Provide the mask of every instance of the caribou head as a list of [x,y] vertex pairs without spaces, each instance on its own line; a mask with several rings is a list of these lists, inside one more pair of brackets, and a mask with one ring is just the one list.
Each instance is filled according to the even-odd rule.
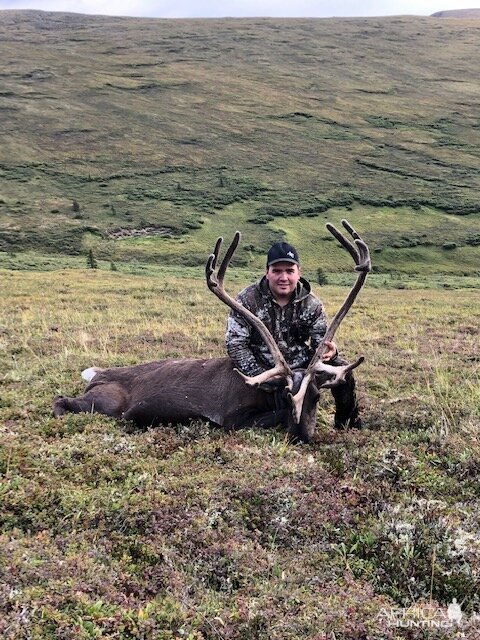
[[221,301],[241,315],[257,330],[267,345],[274,361],[274,366],[258,375],[250,377],[235,369],[249,387],[255,388],[268,381],[280,378],[284,380],[286,396],[290,407],[287,420],[289,432],[295,437],[307,441],[312,437],[316,422],[316,411],[321,389],[335,386],[343,383],[347,374],[361,364],[365,358],[359,357],[354,363],[341,366],[332,366],[322,360],[323,355],[327,351],[326,344],[332,340],[338,328],[360,292],[371,269],[371,262],[368,247],[347,220],[342,220],[342,224],[351,236],[353,242],[330,224],[325,225],[330,232],[350,254],[354,261],[357,277],[344,302],[333,318],[323,338],[306,369],[294,370],[289,366],[270,332],[261,320],[226,292],[224,286],[224,279],[227,269],[238,246],[241,235],[237,231],[217,271],[217,263],[223,239],[218,238],[213,252],[209,257],[206,264],[206,274],[207,286]]

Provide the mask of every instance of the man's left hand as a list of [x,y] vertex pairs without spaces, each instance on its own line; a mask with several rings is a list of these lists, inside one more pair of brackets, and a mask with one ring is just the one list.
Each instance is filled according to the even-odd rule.
[[337,352],[337,347],[335,342],[326,341],[325,346],[329,349],[323,354],[322,359],[322,361],[326,361],[330,360],[336,356],[338,351]]

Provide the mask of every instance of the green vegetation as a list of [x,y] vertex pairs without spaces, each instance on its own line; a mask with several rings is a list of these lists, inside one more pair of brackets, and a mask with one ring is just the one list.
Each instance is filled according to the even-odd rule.
[[[480,466],[479,287],[480,144],[478,118],[478,21],[421,18],[322,20],[149,20],[1,10],[0,292],[0,638],[7,640],[298,640],[477,640],[480,609]],[[375,270],[337,337],[342,351],[349,360],[363,352],[367,360],[357,372],[364,430],[333,432],[331,394],[323,392],[313,444],[292,446],[281,429],[225,433],[201,422],[143,431],[99,415],[50,416],[54,395],[81,392],[80,371],[89,366],[124,366],[154,359],[223,356],[226,309],[205,289],[202,267],[218,236],[243,231],[243,242],[228,281],[232,294],[259,275],[270,243],[283,237],[299,247],[305,273],[333,316],[353,278],[350,261],[324,227],[346,216],[370,244]],[[449,622],[446,608],[456,599],[463,608],[461,625]]]
[[87,267],[91,268],[92,269],[97,269],[98,267],[98,263],[95,257],[92,249],[90,249],[88,253],[87,262]]
[[[248,430],[228,434],[199,422],[141,432],[99,415],[68,415],[56,421],[49,412],[55,394],[77,394],[83,387],[79,372],[87,366],[127,365],[161,357],[222,356],[226,310],[197,278],[174,276],[173,268],[150,277],[110,271],[106,262],[101,270],[1,271],[2,305],[0,316],[0,591],[0,634],[5,640],[75,638],[133,638],[253,639],[433,639],[476,638],[473,612],[479,612],[480,518],[478,509],[480,449],[478,442],[479,415],[478,336],[480,313],[477,291],[379,290],[368,286],[340,331],[339,344],[349,359],[363,352],[368,358],[357,374],[365,428],[360,431],[333,432],[331,395],[325,391],[319,408],[317,433],[312,445],[290,446],[282,430]],[[426,620],[431,612],[444,612],[455,597],[465,612],[461,627],[430,629],[393,627],[384,613],[407,610],[407,620]],[[320,291],[332,316],[346,290],[329,284]],[[230,278],[232,291],[246,284],[237,271]]]
[[401,272],[425,277],[431,274],[478,277],[478,243],[480,179],[476,21],[410,17],[333,20],[165,20],[100,17],[56,13],[2,11],[0,15],[0,36],[2,40],[0,112],[4,116],[0,154],[0,251],[84,255],[92,248],[97,259],[118,263],[133,261],[189,266],[200,265],[219,230],[229,236],[238,227],[246,238],[237,262],[253,269],[262,268],[265,249],[272,239],[285,238],[298,243],[308,269],[315,271],[320,257],[327,272],[339,272],[338,251],[324,230],[324,219],[352,218],[373,247],[378,273]]

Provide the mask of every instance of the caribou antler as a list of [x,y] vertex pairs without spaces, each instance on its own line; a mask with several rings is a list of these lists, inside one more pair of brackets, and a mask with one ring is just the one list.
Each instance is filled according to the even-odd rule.
[[324,372],[331,374],[330,378],[324,383],[319,386],[322,388],[334,387],[344,381],[347,373],[360,365],[364,361],[363,357],[358,358],[354,363],[343,366],[335,367],[322,362],[322,357],[326,350],[326,343],[332,340],[342,321],[353,304],[358,294],[364,285],[367,276],[371,269],[371,263],[368,246],[345,218],[341,223],[354,240],[354,244],[328,222],[326,226],[330,232],[351,255],[355,263],[355,270],[359,274],[344,302],[335,315],[308,366],[298,392],[292,397],[294,417],[299,422],[302,410],[305,394],[313,374]]
[[255,376],[247,376],[237,369],[236,370],[249,385],[256,386],[271,379],[276,376],[282,376],[286,377],[288,389],[292,389],[293,374],[269,330],[261,320],[239,302],[233,298],[225,291],[223,281],[228,266],[238,246],[241,236],[238,230],[227,251],[217,272],[215,274],[216,265],[223,240],[222,236],[217,239],[213,253],[208,258],[206,264],[206,279],[208,288],[224,303],[242,316],[257,330],[268,347],[274,361],[274,367]]

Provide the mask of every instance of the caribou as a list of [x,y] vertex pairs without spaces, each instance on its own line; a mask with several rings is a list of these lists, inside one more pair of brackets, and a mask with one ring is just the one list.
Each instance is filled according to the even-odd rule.
[[229,357],[202,359],[168,359],[125,367],[105,368],[91,367],[82,372],[82,376],[88,383],[83,395],[76,397],[56,396],[53,406],[53,415],[58,417],[67,413],[94,412],[131,422],[141,428],[183,423],[196,419],[203,419],[229,430],[242,428],[261,423],[258,416],[275,415],[273,394],[262,389],[262,384],[273,379],[279,380],[284,387],[286,409],[280,415],[279,420],[287,429],[292,439],[307,442],[311,440],[316,426],[316,412],[321,390],[343,383],[347,374],[360,365],[364,358],[360,356],[354,363],[333,367],[321,359],[327,348],[325,343],[331,341],[363,286],[371,267],[369,248],[348,221],[342,219],[342,224],[351,236],[352,241],[327,222],[327,229],[351,255],[355,264],[356,279],[345,300],[331,321],[324,337],[306,368],[292,370],[284,358],[276,342],[264,323],[224,290],[224,277],[240,241],[240,231],[236,233],[218,269],[217,264],[223,239],[218,238],[213,252],[207,259],[205,270],[207,286],[221,301],[247,319],[266,343],[274,361],[274,367],[250,378],[237,370]]

